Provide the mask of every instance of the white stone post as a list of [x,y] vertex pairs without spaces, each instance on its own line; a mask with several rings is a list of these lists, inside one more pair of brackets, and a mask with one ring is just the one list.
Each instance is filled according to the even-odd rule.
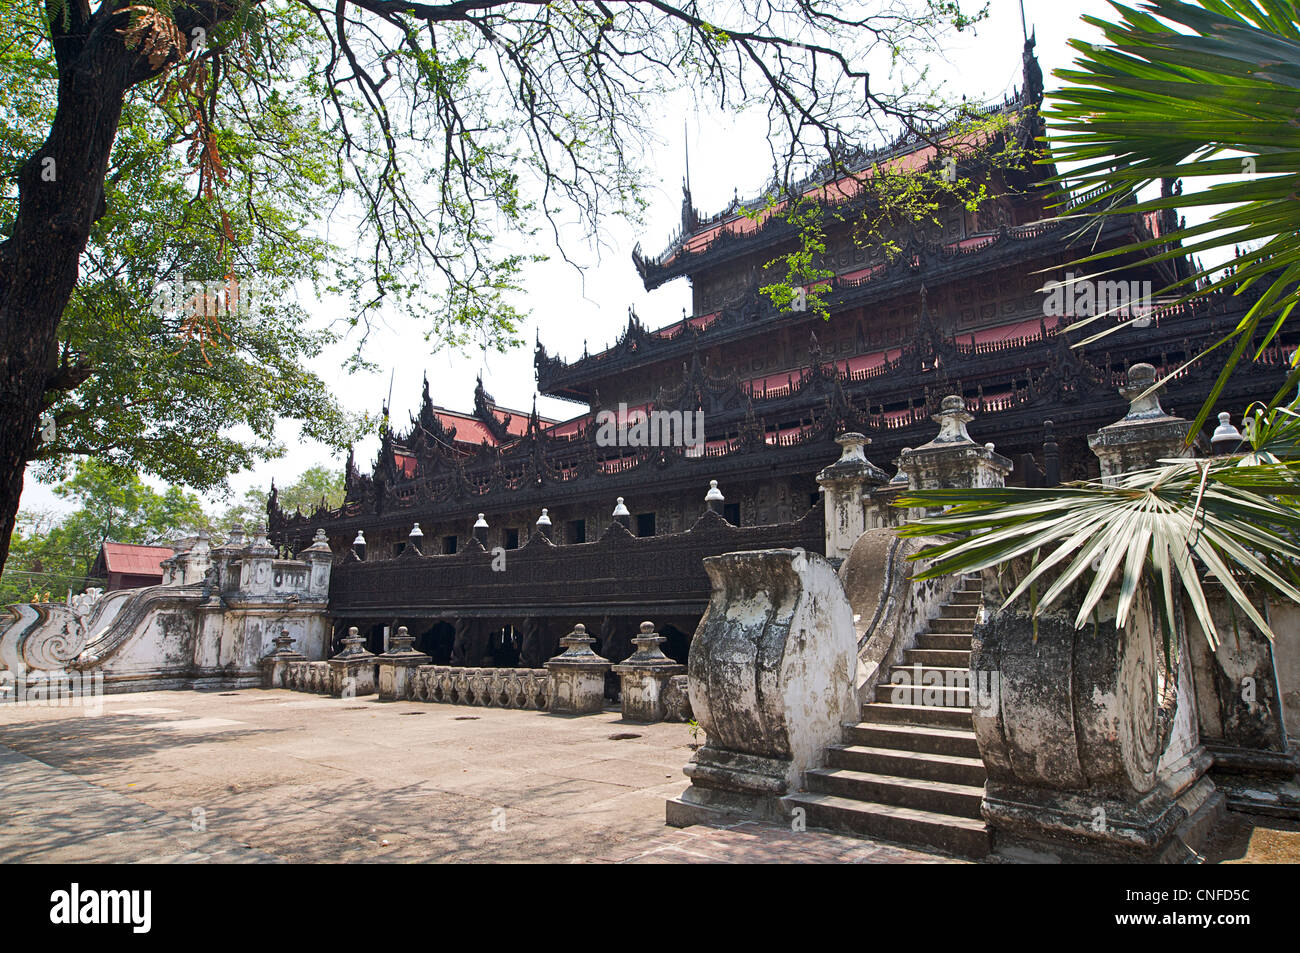
[[612,667],[612,671],[621,677],[622,716],[627,720],[642,722],[656,722],[665,720],[666,714],[665,696],[672,678],[686,673],[686,666],[675,662],[663,654],[660,645],[667,640],[656,632],[653,622],[646,621],[640,624],[640,634],[632,639],[637,650],[621,663]]
[[842,447],[842,455],[837,461],[818,473],[817,481],[824,491],[826,556],[835,564],[842,562],[856,541],[869,527],[870,494],[872,489],[889,483],[889,477],[865,457],[864,448],[871,442],[863,434],[851,432],[840,435],[835,441]]
[[605,676],[613,666],[610,661],[598,655],[590,647],[596,640],[586,634],[585,624],[575,624],[573,632],[560,640],[566,651],[546,662],[545,666],[551,682],[550,709],[553,713],[577,714],[603,711],[604,706]]
[[414,637],[410,635],[407,626],[401,626],[391,638],[388,650],[377,658],[378,666],[378,695],[381,700],[400,700],[410,697],[411,682],[418,666],[432,664],[431,656],[413,649]]
[[1109,484],[1115,483],[1121,475],[1154,467],[1162,459],[1191,457],[1194,449],[1186,444],[1189,425],[1188,420],[1168,415],[1160,405],[1158,389],[1152,389],[1156,379],[1156,370],[1151,364],[1139,363],[1129,368],[1126,384],[1118,390],[1130,403],[1129,411],[1121,420],[1102,428],[1088,438],[1090,447],[1099,459],[1102,481]]

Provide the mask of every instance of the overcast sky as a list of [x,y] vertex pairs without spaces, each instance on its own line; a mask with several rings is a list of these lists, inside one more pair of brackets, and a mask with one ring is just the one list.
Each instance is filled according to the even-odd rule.
[[[689,303],[689,289],[684,277],[646,294],[630,258],[638,240],[649,254],[658,254],[680,222],[681,183],[684,172],[684,136],[688,138],[694,203],[702,214],[713,214],[728,204],[737,188],[742,198],[756,196],[770,175],[770,156],[764,144],[765,122],[757,115],[734,120],[718,114],[697,112],[689,101],[666,104],[649,166],[659,172],[645,228],[638,234],[617,221],[608,225],[600,252],[581,245],[567,247],[569,256],[587,267],[582,276],[553,253],[551,261],[530,267],[523,284],[529,291],[518,306],[532,314],[521,335],[528,343],[508,355],[435,353],[420,327],[393,325],[374,334],[366,352],[383,370],[375,374],[346,374],[341,368],[351,345],[340,346],[317,362],[315,369],[349,409],[377,412],[387,395],[392,375],[393,425],[400,428],[419,404],[423,374],[427,371],[434,403],[469,412],[476,376],[482,372],[487,390],[504,406],[528,410],[535,392],[532,343],[537,329],[549,353],[571,359],[581,354],[585,340],[593,353],[612,343],[626,322],[630,305],[652,329],[678,320]],[[950,84],[950,90],[974,100],[998,100],[1020,84],[1022,35],[1018,0],[991,0],[991,18],[975,31],[955,36],[933,76]],[[1026,16],[1038,39],[1038,53],[1049,91],[1055,85],[1051,72],[1072,62],[1071,38],[1091,39],[1100,35],[1080,19],[1085,13],[1111,18],[1112,8],[1102,0],[1025,0]],[[342,459],[316,443],[300,443],[295,425],[281,425],[279,437],[289,448],[285,456],[232,478],[233,500],[250,487],[291,483],[303,469],[318,463],[341,467]],[[63,509],[66,505],[29,476],[21,505],[27,509]],[[581,405],[542,396],[537,403],[542,415],[563,419],[582,411]],[[377,437],[357,446],[358,462],[368,465],[377,448]],[[322,321],[336,316],[338,302],[322,301],[311,306]],[[227,501],[210,495],[210,509],[220,510]]]

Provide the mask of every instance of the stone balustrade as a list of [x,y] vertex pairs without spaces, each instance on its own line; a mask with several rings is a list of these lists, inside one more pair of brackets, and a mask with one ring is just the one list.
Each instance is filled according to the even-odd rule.
[[[401,628],[389,652],[375,657],[360,650],[359,637],[353,629],[347,650],[329,661],[307,662],[291,650],[287,635],[277,641],[277,650],[264,659],[265,686],[320,694],[343,695],[344,677],[349,675],[356,683],[355,696],[377,691],[382,701],[398,700],[565,713],[603,712],[603,671],[612,664],[590,652],[584,626],[578,625],[566,640],[568,651],[552,660],[551,669],[474,667],[407,663],[428,657],[410,650],[410,636]],[[659,638],[651,622],[642,624],[642,638],[655,643],[650,650],[643,646],[621,666],[624,699],[646,696],[646,702],[629,716],[638,721],[689,722],[693,717],[687,681],[683,668],[657,651]],[[361,682],[356,671],[340,666],[340,660],[354,660],[365,668],[378,668],[378,680]],[[601,678],[587,678],[589,663],[594,661]],[[652,691],[646,692],[647,679],[655,683]],[[641,689],[629,685],[629,680],[637,682]]]
[[330,667],[327,661],[290,661],[285,666],[283,687],[290,690],[323,694],[333,694],[333,681]]
[[416,667],[408,699],[414,701],[532,710],[549,710],[552,691],[547,672],[543,669],[497,668],[472,668],[448,666],[423,665]]

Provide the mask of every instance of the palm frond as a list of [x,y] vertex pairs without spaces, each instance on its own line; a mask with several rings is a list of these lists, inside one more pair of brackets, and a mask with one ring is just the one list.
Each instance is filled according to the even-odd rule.
[[[1115,24],[1090,16],[1083,19],[1103,32],[1108,45],[1071,41],[1081,55],[1074,68],[1056,71],[1069,85],[1049,96],[1050,161],[1076,166],[1058,180],[1095,194],[1079,208],[1083,216],[1146,214],[1172,208],[1217,208],[1208,221],[1082,258],[1076,267],[1141,252],[1154,262],[1247,245],[1230,272],[1200,271],[1171,283],[1160,294],[1178,293],[1180,302],[1215,291],[1257,295],[1243,319],[1219,344],[1233,344],[1224,369],[1209,392],[1191,430],[1199,430],[1214,407],[1228,378],[1254,343],[1257,353],[1276,339],[1300,299],[1300,118],[1300,30],[1293,0],[1146,0],[1138,10],[1111,0],[1121,19]],[[1137,201],[1137,193],[1162,179],[1223,179],[1184,194]]]
[[1251,464],[1242,457],[1169,461],[1156,468],[1124,475],[1113,484],[1094,482],[1047,489],[1017,487],[910,491],[895,503],[910,507],[948,507],[942,514],[911,521],[899,531],[903,536],[958,535],[915,556],[928,563],[920,579],[982,570],[1029,556],[1036,557],[1004,602],[1011,604],[1035,587],[1045,587],[1032,606],[1035,617],[1052,608],[1079,584],[1084,586],[1073,624],[1085,626],[1109,593],[1117,593],[1116,624],[1122,626],[1130,619],[1143,573],[1153,573],[1159,583],[1165,617],[1173,618],[1176,593],[1185,592],[1213,645],[1219,639],[1202,587],[1202,576],[1217,582],[1246,617],[1271,638],[1272,631],[1241,580],[1300,603],[1293,567],[1300,563],[1300,459],[1280,464]]

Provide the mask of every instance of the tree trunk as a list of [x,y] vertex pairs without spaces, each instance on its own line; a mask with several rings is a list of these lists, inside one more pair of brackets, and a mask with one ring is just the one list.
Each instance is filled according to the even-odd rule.
[[47,140],[19,171],[19,208],[9,237],[0,247],[0,358],[5,365],[0,387],[0,568],[4,567],[16,518],[26,465],[38,443],[37,429],[48,386],[57,369],[59,321],[77,282],[79,262],[93,224],[103,208],[105,179],[127,89],[160,70],[125,46],[119,28],[129,21],[127,14],[110,12],[83,20],[84,4],[70,5],[74,31],[54,36],[59,75],[57,110]]

